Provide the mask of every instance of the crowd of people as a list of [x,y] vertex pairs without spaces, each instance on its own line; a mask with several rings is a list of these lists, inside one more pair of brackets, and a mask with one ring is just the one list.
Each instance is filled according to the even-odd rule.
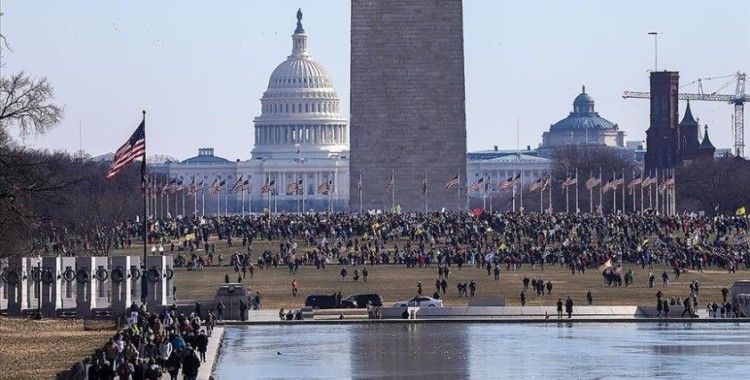
[[[750,222],[748,217],[683,215],[677,216],[573,214],[522,214],[499,213],[478,215],[444,212],[445,213],[382,214],[290,214],[166,219],[149,222],[149,242],[177,255],[179,262],[199,269],[206,265],[243,265],[237,258],[251,252],[252,242],[261,240],[278,242],[278,250],[256,252],[257,266],[287,266],[293,272],[303,265],[314,265],[319,268],[332,264],[397,264],[416,267],[445,263],[449,265],[502,265],[511,270],[526,264],[541,266],[563,262],[575,272],[598,266],[609,259],[647,266],[655,262],[667,263],[673,267],[700,270],[714,266],[731,272],[740,267],[750,267],[747,233]],[[85,253],[95,247],[127,248],[141,239],[142,223],[127,221],[117,226],[96,228],[96,233],[78,233],[71,228],[38,240],[41,249],[63,254]],[[216,240],[236,248],[236,254],[230,259],[216,253]]]
[[100,348],[95,350],[90,357],[76,364],[65,374],[64,378],[75,379],[130,379],[135,380],[144,379],[151,380],[165,378],[176,380],[181,373],[184,379],[196,379],[200,366],[206,362],[206,353],[208,344],[216,319],[211,309],[204,318],[194,312],[187,315],[174,308],[165,309],[159,313],[148,312],[144,307],[139,307],[133,304],[114,335]]

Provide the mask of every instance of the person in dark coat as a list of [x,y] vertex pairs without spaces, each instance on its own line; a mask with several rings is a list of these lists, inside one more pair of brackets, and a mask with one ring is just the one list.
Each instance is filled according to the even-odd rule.
[[568,297],[565,304],[566,313],[568,314],[568,315],[569,320],[572,316],[573,308],[573,302],[571,298],[569,297]]
[[240,312],[240,319],[241,321],[245,321],[246,316],[247,306],[244,301],[245,300],[240,300],[239,310]]
[[166,362],[167,373],[168,372],[170,376],[170,380],[177,380],[179,372],[182,366],[182,362],[180,358],[177,350],[173,350]]
[[185,380],[194,380],[197,378],[198,372],[201,362],[193,349],[189,346],[187,347],[188,353],[184,358],[182,363],[183,367],[182,370],[183,376]]
[[200,355],[200,359],[202,362],[206,362],[206,354],[208,342],[208,338],[206,335],[204,330],[201,330],[199,334],[196,338],[196,348]]
[[557,302],[557,312],[558,318],[562,318],[563,316],[563,303],[560,297]]

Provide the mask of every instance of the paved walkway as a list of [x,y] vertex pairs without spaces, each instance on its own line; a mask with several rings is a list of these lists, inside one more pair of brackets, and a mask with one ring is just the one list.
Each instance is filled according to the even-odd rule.
[[218,357],[219,351],[224,334],[224,327],[214,327],[212,335],[209,339],[206,355],[206,362],[201,364],[197,378],[199,380],[208,380],[212,373]]

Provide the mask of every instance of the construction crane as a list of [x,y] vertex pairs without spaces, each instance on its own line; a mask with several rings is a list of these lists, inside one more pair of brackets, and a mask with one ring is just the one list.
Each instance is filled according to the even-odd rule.
[[[699,87],[699,93],[679,93],[677,97],[681,100],[706,101],[713,101],[726,102],[734,105],[733,122],[734,144],[735,155],[738,157],[744,157],[744,102],[750,101],[750,97],[745,92],[745,88],[746,74],[738,72],[735,74],[716,77],[699,79],[680,87],[683,87],[697,83]],[[725,78],[732,78],[713,92],[708,94],[703,92],[703,82],[705,81]],[[650,92],[624,91],[623,98],[650,99]],[[734,95],[718,94],[718,92],[730,86],[732,84],[736,84]]]

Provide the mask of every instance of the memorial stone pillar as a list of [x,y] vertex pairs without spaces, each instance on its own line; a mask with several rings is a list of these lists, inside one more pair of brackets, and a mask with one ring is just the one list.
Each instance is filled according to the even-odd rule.
[[112,264],[110,273],[111,285],[111,308],[113,316],[118,316],[123,314],[129,308],[133,302],[137,300],[132,297],[132,288],[135,284],[133,283],[131,270],[132,266],[132,260],[135,256],[118,256],[112,258]]
[[41,305],[43,316],[52,317],[56,316],[56,311],[62,307],[62,301],[60,292],[62,283],[61,268],[62,261],[60,257],[44,257],[42,261],[41,283],[42,299]]
[[3,259],[0,259],[0,314],[4,314],[7,313],[8,305],[9,293],[9,288],[7,276],[10,269],[9,266],[9,262],[7,258]]

